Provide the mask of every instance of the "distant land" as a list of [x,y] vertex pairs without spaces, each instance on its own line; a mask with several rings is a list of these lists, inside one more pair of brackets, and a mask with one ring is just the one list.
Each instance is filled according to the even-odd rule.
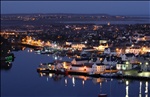
[[41,25],[58,24],[62,23],[65,24],[98,24],[107,24],[109,21],[112,24],[149,24],[150,22],[150,16],[146,16],[142,15],[142,16],[137,15],[133,16],[122,15],[118,15],[100,14],[83,14],[65,13],[30,13],[26,13],[20,14],[20,13],[18,14],[1,14],[1,28],[10,26],[13,27],[11,26],[35,25]]
[[92,14],[94,13],[89,14],[91,13],[85,13],[87,14],[83,13],[1,13],[1,15],[33,15],[34,14],[34,15],[38,14],[45,15],[84,15],[88,16],[91,15],[95,16],[100,15],[113,16],[149,16],[150,18],[150,14],[149,13],[147,14],[127,14],[129,15],[125,14],[124,15],[122,14],[118,14],[114,15],[103,13],[96,13]]

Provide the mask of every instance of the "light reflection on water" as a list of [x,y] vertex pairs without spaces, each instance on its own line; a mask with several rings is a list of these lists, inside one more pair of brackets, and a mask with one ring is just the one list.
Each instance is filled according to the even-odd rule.
[[[113,79],[113,80],[109,78],[94,78],[82,76],[73,75],[69,75],[68,77],[61,75],[57,75],[53,73],[48,74],[53,76],[47,76],[46,74],[42,74],[45,75],[41,77],[49,77],[51,79],[56,79],[54,78],[60,79],[56,81],[60,81],[63,82],[64,80],[64,86],[67,87],[68,85],[68,83],[72,82],[72,88],[77,86],[75,85],[80,83],[80,86],[82,83],[82,86],[86,87],[88,85],[90,85],[85,83],[89,82],[87,83],[91,82],[90,86],[92,84],[94,87],[95,85],[98,86],[99,84],[99,93],[106,94],[109,96],[107,97],[149,97],[150,94],[148,92],[149,86],[149,82],[147,81],[135,81],[123,79],[117,80],[118,79]],[[125,94],[123,95],[116,96],[117,94],[114,94],[113,92],[116,86],[112,85],[115,83],[117,83],[117,85],[122,86],[124,87],[122,88],[117,88],[121,90],[117,90],[114,92],[116,93],[116,91],[118,91],[118,95],[119,94]],[[106,88],[106,83],[107,85],[108,91],[105,91],[104,88]],[[136,87],[134,88],[132,87],[134,86],[136,85]],[[140,88],[136,88],[137,86]],[[137,90],[133,90],[135,89]],[[79,81],[76,81],[77,80]],[[139,89],[139,92],[138,90]]]
[[27,49],[23,51],[13,52],[16,58],[12,64],[12,68],[7,72],[1,70],[1,97],[97,97],[101,93],[109,95],[106,97],[150,97],[150,92],[149,94],[150,86],[150,82],[148,81],[141,81],[127,80],[123,80],[95,78],[87,77],[83,76],[67,75],[69,76],[51,74],[51,73],[47,75],[42,73],[42,74],[37,73],[36,69],[40,63],[42,63],[51,62],[53,58],[51,55],[47,56],[48,55],[42,55],[36,54],[32,51],[33,52],[28,52],[28,49]]

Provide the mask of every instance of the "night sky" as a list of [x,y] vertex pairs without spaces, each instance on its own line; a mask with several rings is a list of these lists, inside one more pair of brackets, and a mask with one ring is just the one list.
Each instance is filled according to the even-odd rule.
[[2,14],[17,13],[83,13],[88,14],[92,13],[97,14],[102,14],[119,15],[150,15],[150,1],[106,1],[108,2],[104,1],[1,1],[1,12]]

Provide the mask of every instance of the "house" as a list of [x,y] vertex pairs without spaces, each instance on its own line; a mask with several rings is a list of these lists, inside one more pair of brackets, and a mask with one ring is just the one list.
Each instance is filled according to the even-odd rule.
[[100,58],[96,57],[94,58],[90,58],[92,59],[88,62],[91,63],[98,63],[96,64],[101,63]]
[[121,54],[120,56],[123,61],[131,60],[130,61],[137,59],[136,58],[135,56],[134,53],[128,53],[126,54]]
[[102,63],[94,63],[92,66],[93,71],[94,75],[96,73],[102,73],[106,70],[106,66]]
[[114,56],[109,56],[105,57],[102,63],[106,65],[108,65],[111,66],[109,65],[116,66],[117,63],[120,59],[121,61],[121,58]]
[[94,73],[101,73],[105,71],[106,67],[105,65],[101,63],[97,64],[96,63],[92,64],[90,63],[86,63],[84,64],[72,65],[70,66],[70,70],[80,72],[92,73],[96,74]]
[[88,63],[90,59],[88,58],[74,58],[71,62],[71,63],[76,65],[81,64]]
[[150,71],[150,61],[146,60],[143,62],[142,62],[141,66],[141,70],[144,71]]
[[127,61],[127,56],[125,54],[121,54],[120,56],[122,60],[123,61]]
[[101,62],[102,61],[103,61],[107,55],[103,54],[98,54],[97,56]]
[[129,47],[125,49],[125,53],[133,53],[137,55],[141,52],[141,48],[136,46],[137,47]]
[[55,69],[60,69],[64,68],[62,63],[57,63]]
[[67,61],[63,61],[62,65],[63,63],[63,68],[67,70],[69,70],[71,65],[72,65],[71,62]]
[[80,53],[80,57],[83,58],[87,58],[91,56],[91,53],[87,51],[83,51]]
[[110,48],[105,48],[104,53],[105,54],[110,54],[111,53]]
[[141,67],[141,70],[144,71],[150,71],[150,60],[148,59],[144,56],[138,56],[137,58],[140,63]]
[[99,40],[99,46],[95,47],[93,47],[100,51],[104,51],[106,47],[107,49],[108,47],[108,41],[106,40]]
[[107,49],[108,47],[108,45],[100,45],[97,47],[93,47],[99,51],[104,51],[106,47]]
[[116,50],[115,48],[106,48],[105,47],[104,54],[111,55],[117,55]]
[[78,72],[90,72],[89,68],[88,70],[87,67],[82,64],[77,64],[79,65],[72,65],[70,66],[70,70]]
[[133,53],[129,53],[127,54],[121,54],[120,56],[123,62],[124,61],[129,61],[129,63],[134,64],[134,63],[138,63],[138,61],[136,57]]
[[146,41],[150,41],[150,33],[147,34],[146,33],[144,38]]
[[81,50],[83,50],[81,49],[86,47],[85,44],[77,43],[72,43],[71,46],[71,48]]
[[116,65],[116,69],[119,70],[128,70],[132,69],[132,64],[131,64],[127,61],[119,61]]

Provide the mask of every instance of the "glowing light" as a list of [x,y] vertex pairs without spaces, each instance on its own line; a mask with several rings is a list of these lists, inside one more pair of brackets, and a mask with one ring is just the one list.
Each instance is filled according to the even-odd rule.
[[130,82],[126,81],[126,85],[129,85],[129,83]]
[[49,75],[50,79],[52,77],[52,73],[50,73]]
[[30,49],[30,52],[32,52],[32,49]]
[[139,92],[141,95],[141,92],[142,82],[140,82],[140,88]]
[[43,75],[41,72],[40,74],[41,78]]
[[140,66],[142,64],[140,61]]
[[126,81],[126,96],[124,97],[129,97],[128,90],[129,92],[129,81]]
[[85,81],[84,83],[84,79],[82,82],[82,85],[84,85]]
[[129,64],[129,62],[126,62],[126,64]]
[[84,71],[86,71],[86,66],[84,66]]
[[100,86],[101,88],[102,84],[100,81]]
[[129,86],[126,86],[126,96],[124,97],[129,97],[128,94],[128,92]]
[[148,93],[148,82],[146,80],[145,92],[146,93]]
[[65,79],[65,86],[67,86],[67,79]]
[[145,97],[148,97],[148,94],[146,94]]
[[116,48],[116,52],[117,51],[120,49]]
[[57,60],[58,59],[56,55],[54,59]]
[[130,45],[133,47],[134,47],[134,44]]
[[73,87],[75,87],[75,78],[73,76],[72,79]]

